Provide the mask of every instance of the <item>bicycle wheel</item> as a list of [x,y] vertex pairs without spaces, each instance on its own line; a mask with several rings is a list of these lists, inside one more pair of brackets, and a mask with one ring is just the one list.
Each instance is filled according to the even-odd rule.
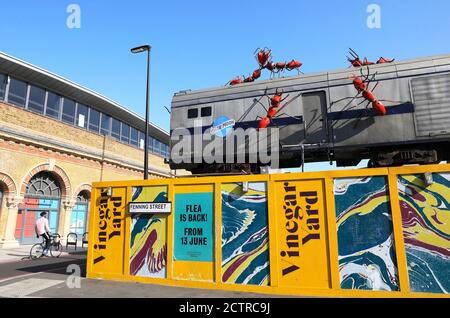
[[40,243],[33,245],[30,251],[30,257],[31,259],[35,259],[39,258],[43,256],[44,248],[42,244]]
[[63,248],[61,243],[59,243],[52,245],[50,248],[50,253],[52,257],[56,257],[57,258],[61,255]]

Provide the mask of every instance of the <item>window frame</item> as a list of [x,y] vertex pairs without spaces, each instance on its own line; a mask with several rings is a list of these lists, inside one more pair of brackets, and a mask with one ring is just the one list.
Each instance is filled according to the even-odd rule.
[[[137,147],[138,149],[139,147],[139,130],[136,128],[132,126],[130,126],[130,140],[129,144]],[[136,140],[133,139],[133,134],[134,130],[136,133]]]
[[[112,120],[112,116],[110,116],[101,112],[100,115],[100,134],[102,135],[111,136],[111,130]],[[103,126],[104,120],[103,122],[103,117],[108,117],[108,124],[107,122],[108,127],[105,129]],[[106,132],[106,133],[103,132],[107,131]]]
[[[79,128],[87,130],[88,129],[89,119],[89,109],[90,107],[86,105],[81,103],[77,103],[76,108],[75,122],[74,126]],[[84,121],[84,125],[82,126],[79,125],[79,121],[80,109],[82,109],[85,108],[86,112],[86,114],[80,114],[85,116]]]
[[[87,131],[95,133],[100,134],[101,113],[101,112],[93,108],[89,107],[89,113],[88,126]],[[93,112],[96,113],[94,112],[98,113],[97,129],[98,130],[95,130],[91,129],[91,126],[95,126],[95,123],[91,123],[92,118],[92,114]]]
[[[131,129],[130,128],[131,126],[126,123],[122,122],[121,123],[121,130],[120,141],[126,144],[130,144],[130,133]],[[129,135],[125,138],[127,138],[126,142],[125,140],[123,140],[124,125],[128,127],[128,134],[126,135]]]
[[[27,101],[28,99],[29,87],[28,83],[18,79],[11,77],[10,78],[8,85],[7,83],[8,88],[7,91],[8,91],[6,100],[7,102],[16,106],[19,107],[26,109]],[[11,89],[12,85],[10,85],[14,82],[16,82],[25,84],[25,90],[24,103],[22,106],[21,104],[14,101],[11,101],[10,97],[11,93]],[[13,93],[14,96],[12,97],[17,98],[23,98],[18,95],[14,94]]]
[[[63,100],[61,110],[61,120],[63,123],[70,124],[74,126],[75,124],[76,115],[77,111],[77,103],[76,101],[72,99],[67,97],[63,97]],[[73,103],[73,116],[70,114],[65,113],[64,111],[67,99],[68,103]],[[72,122],[69,121],[65,119],[67,117],[73,117]]]
[[[115,140],[120,141],[121,135],[121,128],[122,124],[120,120],[114,117],[111,117],[111,135]],[[116,136],[116,134],[113,130],[114,125],[114,121],[116,121],[118,124],[118,136]]]
[[[45,110],[44,115],[50,118],[61,120],[62,114],[62,104],[63,96],[60,95],[51,91],[47,91],[46,94]],[[54,116],[48,114],[48,110],[51,109],[53,113],[54,109],[53,108],[49,108],[50,93],[51,94],[52,94],[58,97],[59,97],[59,99],[57,115],[55,118]]]
[[[45,112],[46,103],[47,95],[47,91],[41,87],[29,84],[29,91],[27,100],[26,109],[27,109],[35,113],[43,115]],[[32,93],[32,89],[35,89],[43,93],[43,100],[42,105],[39,105],[38,102],[32,101],[31,98]],[[30,108],[30,103],[34,105],[42,106],[42,111],[36,108]]]
[[[4,101],[6,100],[8,84],[8,75],[1,73],[0,74],[0,96],[0,100]],[[3,91],[1,88],[3,84],[4,86]],[[2,94],[1,92],[3,92],[3,95],[1,95]]]
[[[202,107],[200,111],[200,115],[202,118],[205,117],[211,117],[212,115],[212,106],[208,106],[206,107]],[[204,114],[205,109],[206,110],[208,110],[208,113],[206,114]]]
[[[187,110],[187,118],[190,119],[194,119],[199,117],[199,112],[198,108],[191,108]],[[194,111],[195,115],[193,114],[191,115],[192,111],[193,113]]]

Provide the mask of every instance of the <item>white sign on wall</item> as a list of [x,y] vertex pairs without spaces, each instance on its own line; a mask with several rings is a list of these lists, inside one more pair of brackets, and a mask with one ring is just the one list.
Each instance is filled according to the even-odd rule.
[[170,202],[159,203],[153,202],[130,202],[129,205],[129,213],[142,213],[155,214],[159,214],[163,213],[164,214],[171,213],[172,207],[172,203]]

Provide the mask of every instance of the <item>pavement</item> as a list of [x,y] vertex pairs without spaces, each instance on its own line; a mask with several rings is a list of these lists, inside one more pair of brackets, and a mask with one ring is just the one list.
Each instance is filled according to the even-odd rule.
[[[24,260],[29,258],[30,254],[31,245],[23,245],[16,248],[6,249],[0,249],[0,264]],[[64,247],[60,257],[64,257],[69,255],[69,252],[84,252],[85,254],[88,248],[82,248],[78,246],[76,251],[73,247],[69,247],[69,251]]]
[[64,251],[59,258],[44,257],[33,261],[29,257],[30,245],[12,249],[0,249],[0,297],[9,298],[260,298],[279,297],[264,294],[248,293],[200,289],[188,288],[130,282],[122,282],[88,279],[86,277],[86,249],[79,249],[75,251],[70,246],[68,252],[64,246]]

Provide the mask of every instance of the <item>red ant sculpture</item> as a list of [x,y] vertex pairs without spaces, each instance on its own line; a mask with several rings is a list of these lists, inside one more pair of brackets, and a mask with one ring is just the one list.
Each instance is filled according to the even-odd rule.
[[294,60],[288,63],[284,62],[280,62],[274,63],[271,60],[272,57],[271,50],[267,48],[261,49],[257,48],[254,53],[257,61],[259,65],[259,68],[253,72],[250,76],[241,78],[242,77],[238,77],[228,82],[227,85],[233,86],[239,84],[253,82],[261,76],[262,69],[268,69],[271,73],[271,78],[275,73],[279,73],[286,70],[291,71],[295,69],[297,70],[299,74],[301,73],[300,68],[303,64],[301,62]]
[[[361,67],[375,64],[374,62],[370,62],[366,57],[361,61],[358,54],[353,50],[354,49],[349,48],[349,52],[353,59],[347,56],[347,60],[350,62],[353,67]],[[395,59],[387,59],[383,57],[379,57],[381,58],[376,62],[376,64],[380,64],[391,63],[395,61]]]
[[259,129],[266,129],[270,124],[272,120],[277,113],[280,105],[287,97],[283,98],[283,92],[278,92],[277,88],[275,95],[271,98],[270,99],[270,103],[271,107],[268,109],[267,114],[264,118],[262,118],[258,126]]

